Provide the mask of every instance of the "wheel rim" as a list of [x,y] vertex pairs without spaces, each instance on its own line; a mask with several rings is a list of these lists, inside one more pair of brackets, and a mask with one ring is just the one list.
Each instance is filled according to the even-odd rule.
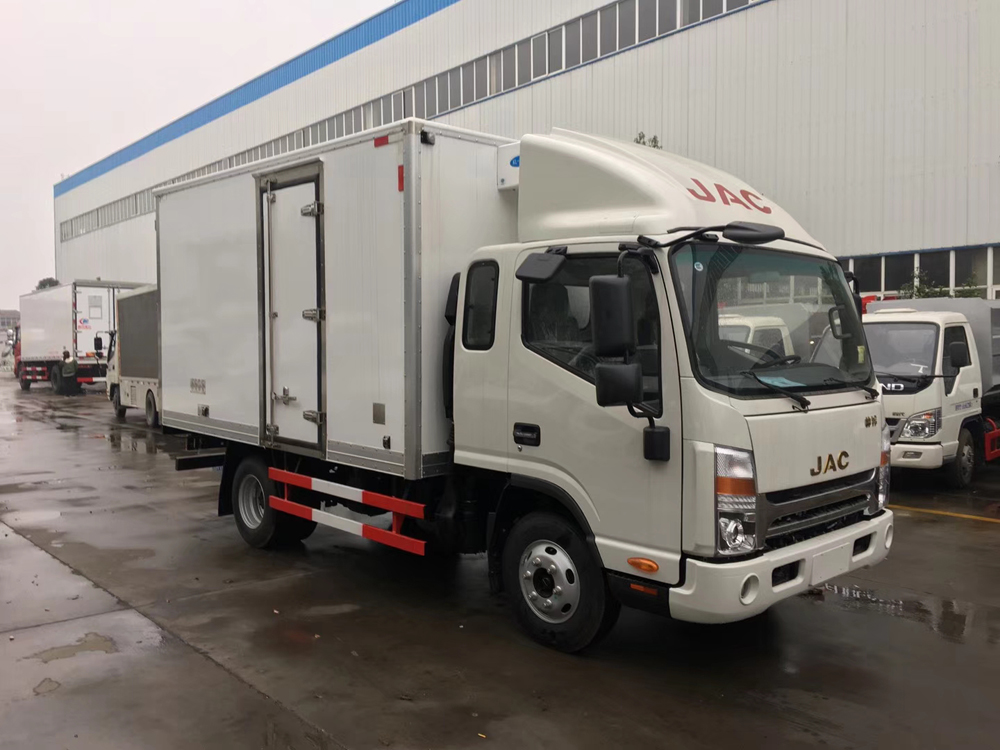
[[254,475],[248,475],[241,481],[238,491],[238,503],[241,517],[248,528],[255,529],[259,527],[263,521],[265,505],[265,500],[263,488],[259,480]]
[[570,619],[578,609],[580,596],[580,583],[576,566],[569,554],[556,543],[546,540],[541,540],[531,544],[521,557],[518,570],[522,595],[536,616],[549,623],[563,623]]
[[974,453],[971,445],[963,445],[961,450],[960,465],[962,477],[965,482],[971,481],[974,465]]

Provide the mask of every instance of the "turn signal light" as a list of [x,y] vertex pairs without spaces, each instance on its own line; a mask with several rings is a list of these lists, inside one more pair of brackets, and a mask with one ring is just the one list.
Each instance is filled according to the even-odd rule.
[[645,558],[640,558],[634,557],[627,560],[628,564],[641,571],[649,573],[654,573],[658,571],[659,567],[655,561]]
[[655,588],[633,583],[629,585],[631,589],[648,595],[657,596],[659,592]]
[[715,480],[716,494],[721,495],[746,496],[752,496],[756,494],[755,480],[751,478],[741,478],[735,477],[717,476]]

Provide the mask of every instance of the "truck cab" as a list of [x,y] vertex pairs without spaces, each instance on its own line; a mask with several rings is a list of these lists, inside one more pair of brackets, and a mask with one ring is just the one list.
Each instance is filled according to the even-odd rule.
[[983,457],[984,426],[982,416],[983,387],[980,357],[972,327],[964,314],[943,310],[917,310],[900,303],[865,314],[863,320],[874,366],[882,389],[887,423],[891,431],[891,466],[908,469],[944,469],[951,483],[961,489],[972,482],[976,465]]

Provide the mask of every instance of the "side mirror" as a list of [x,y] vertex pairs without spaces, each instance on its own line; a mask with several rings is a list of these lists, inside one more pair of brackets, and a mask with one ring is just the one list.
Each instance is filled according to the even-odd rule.
[[865,306],[859,291],[859,283],[854,273],[850,271],[844,271],[845,278],[847,281],[852,294],[853,300],[858,313],[859,317],[863,315]]
[[641,366],[637,363],[623,364],[613,364],[601,363],[596,365],[595,370],[596,398],[598,405],[603,407],[628,405],[642,402],[643,397],[643,387]]
[[[591,277],[589,284],[590,294],[592,331],[595,354],[599,357],[624,357],[636,350],[635,329],[632,306],[631,281],[629,277],[620,277],[616,275],[601,275]],[[641,396],[635,401],[641,401]]]
[[962,342],[952,342],[948,348],[948,352],[952,366],[957,369],[961,369],[970,365],[971,361],[969,350],[967,344]]
[[96,352],[101,352],[104,348],[103,339],[100,335],[96,335],[94,339],[94,348]]

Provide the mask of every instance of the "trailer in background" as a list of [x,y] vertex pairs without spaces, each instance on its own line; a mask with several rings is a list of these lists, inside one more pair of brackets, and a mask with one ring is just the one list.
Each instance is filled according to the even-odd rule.
[[157,427],[159,423],[160,395],[159,318],[160,314],[159,291],[154,284],[123,292],[117,298],[117,329],[112,335],[107,362],[107,394],[119,419],[124,419],[127,408],[144,409],[146,422],[149,427]]
[[57,391],[63,388],[63,352],[68,352],[76,365],[75,382],[66,386],[103,382],[106,375],[107,362],[104,347],[115,327],[115,301],[119,291],[135,288],[137,283],[95,281],[74,282],[33,292],[20,297],[21,322],[18,351],[15,360],[15,373],[23,390],[28,390],[33,382],[49,381]]

